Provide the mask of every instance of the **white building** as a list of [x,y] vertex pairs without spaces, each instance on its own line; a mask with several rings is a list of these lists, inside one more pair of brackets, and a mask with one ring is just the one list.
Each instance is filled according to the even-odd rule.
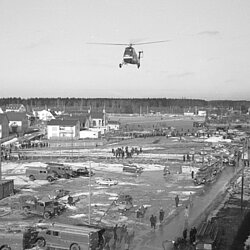
[[45,121],[49,121],[53,119],[55,119],[55,118],[50,111],[43,109],[45,110],[37,111],[33,111],[34,116],[37,117],[38,117],[39,120]]
[[194,116],[194,112],[184,112],[184,116]]
[[111,130],[115,130],[116,131],[120,129],[120,123],[117,121],[108,121],[107,128],[108,126],[108,131]]
[[97,139],[101,137],[101,132],[99,131],[83,130],[81,130],[80,133],[80,139]]
[[206,116],[207,112],[203,110],[199,110],[198,112],[198,116]]
[[26,112],[26,109],[24,105],[22,104],[10,104],[6,106],[6,108],[5,112]]
[[75,120],[65,120],[53,119],[47,123],[47,135],[48,139],[55,138],[66,138],[64,139],[77,138],[77,140],[80,136],[80,122]]

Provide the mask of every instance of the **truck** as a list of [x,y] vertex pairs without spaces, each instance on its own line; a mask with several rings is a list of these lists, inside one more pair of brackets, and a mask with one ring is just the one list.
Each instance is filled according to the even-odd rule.
[[61,204],[59,201],[55,200],[48,200],[46,201],[40,200],[37,198],[33,196],[29,196],[31,197],[24,197],[26,198],[20,197],[20,202],[21,210],[23,210],[26,216],[27,215],[33,214],[36,215],[41,216],[46,219],[48,219],[57,215],[60,215],[66,209],[65,204]]
[[31,181],[40,180],[49,180],[47,181],[51,182],[57,179],[55,173],[51,172],[44,167],[30,166],[29,165],[26,169],[26,177],[28,177]]
[[0,200],[13,194],[14,194],[14,180],[0,180]]
[[98,249],[102,250],[104,246],[105,241],[104,236],[105,229],[89,226],[81,226],[65,224],[57,223],[49,224],[41,223],[42,230],[40,230],[37,236],[37,246],[43,249],[46,247],[46,249],[61,250],[78,250],[83,249],[94,250]]
[[71,177],[76,177],[77,175],[75,171],[73,170],[71,166],[66,166],[62,163],[50,162],[48,163],[46,168],[49,172],[54,173],[56,177],[60,178],[64,178],[69,179]]
[[215,220],[210,220],[202,223],[200,225],[197,230],[196,241],[196,250],[203,250],[205,249],[210,250],[216,250],[219,243],[219,233],[218,226]]
[[37,238],[38,232],[35,228],[31,227],[18,228],[17,225],[14,229],[14,227],[10,228],[1,228],[0,231],[0,249],[3,250],[23,250],[32,248],[36,246],[37,244]]
[[139,167],[135,165],[128,165],[123,167],[123,172],[138,174],[141,174],[143,172],[143,168],[141,167]]

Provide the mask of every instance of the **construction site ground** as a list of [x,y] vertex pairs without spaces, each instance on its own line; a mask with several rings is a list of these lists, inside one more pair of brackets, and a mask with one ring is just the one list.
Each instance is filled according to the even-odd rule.
[[[208,197],[213,202],[218,193],[223,191],[229,180],[235,174],[232,167],[225,168],[216,181],[208,187],[194,185],[190,172],[181,173],[182,166],[197,168],[201,166],[201,157],[198,153],[205,146],[204,142],[193,137],[181,138],[152,137],[127,140],[91,149],[67,148],[63,149],[53,148],[25,150],[27,160],[15,162],[2,162],[3,177],[7,179],[14,179],[15,187],[18,192],[13,196],[0,201],[0,216],[2,224],[31,225],[42,219],[36,216],[26,216],[19,208],[18,198],[22,195],[33,195],[41,199],[54,197],[56,190],[62,189],[69,190],[74,199],[80,198],[74,207],[68,205],[63,215],[52,218],[49,222],[58,222],[74,224],[81,223],[88,223],[89,215],[89,204],[91,204],[91,222],[96,224],[105,225],[126,224],[130,229],[135,231],[134,249],[162,249],[162,241],[166,239],[173,240],[182,233],[184,222],[182,210],[188,202],[191,193],[194,198],[194,204],[190,216],[190,225],[196,223],[196,219],[200,217],[209,204]],[[92,169],[96,173],[91,179],[84,177],[57,180],[51,183],[44,181],[30,181],[25,175],[25,169],[31,165],[41,165],[49,161],[55,161],[68,164],[75,169],[85,166]],[[125,147],[142,147],[142,153],[127,159],[115,158],[111,152],[112,148]],[[125,212],[121,212],[112,202],[121,194],[130,194],[133,198],[133,208]],[[158,217],[160,206],[165,210],[165,220],[162,227],[157,226],[157,232],[151,232],[149,219],[152,213]],[[134,164],[144,168],[142,175],[136,176],[122,172],[123,165]],[[110,178],[118,181],[118,185],[110,186],[98,185],[96,181],[98,177]],[[195,162],[183,162],[183,155],[191,151],[197,152]],[[142,205],[148,208],[144,218],[139,219],[136,216],[136,210]],[[163,169],[167,166],[171,172],[167,177],[163,177]],[[180,204],[176,209],[174,197],[178,194],[180,198]],[[61,198],[61,202],[67,202],[67,196]]]

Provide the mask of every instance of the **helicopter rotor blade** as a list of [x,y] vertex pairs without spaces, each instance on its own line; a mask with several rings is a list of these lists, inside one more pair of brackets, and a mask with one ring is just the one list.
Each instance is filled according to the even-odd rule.
[[150,44],[159,43],[168,42],[172,40],[162,40],[160,41],[155,41],[149,42],[135,43],[131,45],[141,45]]
[[130,44],[125,43],[127,44],[123,43],[86,43],[89,44],[102,45],[116,45],[123,46],[127,46]]

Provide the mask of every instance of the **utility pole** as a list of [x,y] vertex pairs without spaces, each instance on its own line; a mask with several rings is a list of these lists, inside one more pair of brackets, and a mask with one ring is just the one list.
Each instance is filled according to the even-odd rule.
[[242,158],[243,165],[242,170],[242,175],[241,190],[241,212],[243,211],[243,207],[244,195],[244,176],[245,160],[245,147],[247,144],[247,150],[248,148],[248,138],[245,138],[244,142],[243,143]]
[[73,162],[73,129],[72,127],[71,136],[71,159]]
[[0,182],[2,179],[2,148],[0,143]]
[[90,162],[89,169],[89,219],[88,217],[89,222],[88,220],[89,225],[91,225],[91,164]]

